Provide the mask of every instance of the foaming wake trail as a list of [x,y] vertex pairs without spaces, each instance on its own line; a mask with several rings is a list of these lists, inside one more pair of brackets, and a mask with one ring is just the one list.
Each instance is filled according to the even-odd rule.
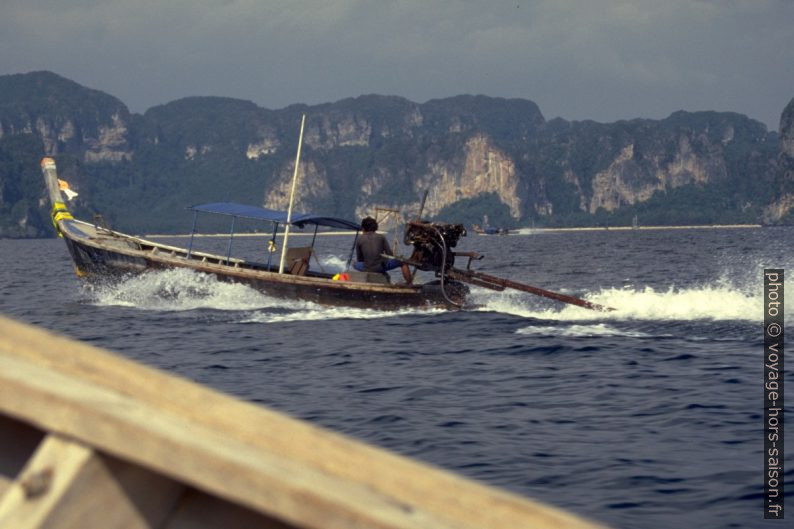
[[726,320],[757,321],[763,317],[763,295],[751,295],[728,286],[705,286],[694,288],[687,288],[679,290],[672,288],[665,291],[656,291],[648,286],[640,291],[620,289],[605,290],[592,297],[592,301],[616,308],[615,314],[622,319],[679,320]]
[[326,271],[337,272],[341,272],[345,270],[347,266],[347,258],[342,257],[334,255],[326,255],[320,258],[320,264]]
[[650,287],[639,289],[604,289],[598,292],[585,295],[583,299],[617,309],[611,312],[594,311],[571,305],[560,306],[519,293],[476,293],[482,306],[481,310],[494,311],[540,319],[562,321],[641,320],[724,320],[759,321],[762,317],[763,299],[760,290],[756,296],[743,292],[729,285],[715,285],[680,289],[672,288],[665,291],[658,291]]
[[616,328],[600,321],[599,323],[581,324],[575,324],[563,326],[558,326],[534,325],[517,330],[517,334],[547,336],[552,335],[556,336],[579,337],[612,336],[643,338],[651,337],[651,335],[641,332]]
[[430,314],[443,311],[436,309],[417,308],[394,311],[384,311],[325,306],[310,302],[272,297],[244,285],[219,281],[213,276],[185,269],[172,269],[152,272],[130,277],[117,283],[91,287],[90,293],[93,303],[99,306],[120,306],[157,311],[186,311],[200,309],[208,309],[228,311],[245,311],[240,323],[265,323],[343,319],[371,319],[393,317],[411,314]]
[[262,294],[244,285],[220,282],[213,276],[185,269],[170,269],[172,270],[155,271],[130,277],[116,283],[91,287],[91,294],[95,304],[101,306],[120,306],[133,307],[145,310],[172,311],[182,311],[200,309],[230,310],[252,310],[277,306],[278,300]]
[[309,321],[343,319],[374,319],[391,318],[408,315],[425,315],[446,312],[442,309],[422,308],[410,308],[398,310],[385,310],[361,309],[342,307],[333,307],[307,303],[307,308],[303,310],[284,313],[258,312],[250,315],[241,323],[275,323],[295,321]]
[[[309,302],[274,298],[243,285],[218,281],[214,276],[183,269],[152,272],[132,277],[111,285],[91,287],[92,303],[101,306],[126,306],[145,310],[180,311],[203,309],[252,312],[241,321],[247,323],[263,323],[341,319],[372,319],[445,312],[441,309],[413,308],[391,311],[324,306]],[[473,300],[481,311],[491,311],[544,320],[561,321],[675,320],[760,321],[763,316],[763,298],[761,288],[752,288],[752,294],[724,282],[714,285],[656,290],[650,287],[641,288],[605,289],[583,296],[587,300],[617,309],[612,312],[598,312],[571,305],[564,305],[520,292],[508,291],[498,293],[477,288],[473,289]]]

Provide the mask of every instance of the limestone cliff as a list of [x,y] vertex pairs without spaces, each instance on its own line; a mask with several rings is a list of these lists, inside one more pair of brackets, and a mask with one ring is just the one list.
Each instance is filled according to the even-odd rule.
[[132,150],[128,137],[128,118],[120,113],[110,115],[108,123],[100,123],[93,127],[78,126],[79,118],[66,115],[45,116],[30,114],[22,121],[0,117],[0,139],[5,135],[26,134],[34,134],[41,138],[44,146],[44,154],[54,156],[67,152],[82,151],[84,160],[88,163],[107,162],[115,162],[132,159]]
[[271,155],[277,152],[281,144],[274,130],[263,130],[258,135],[257,139],[249,143],[246,149],[246,157],[251,160],[256,160],[262,157]]
[[776,189],[777,193],[774,199],[764,212],[764,220],[769,223],[778,223],[787,217],[791,217],[794,212],[794,97],[783,111],[780,124],[780,150],[778,159],[780,179],[780,183]]
[[[303,160],[300,166],[297,178],[294,205],[294,211],[303,212],[312,211],[314,205],[329,198],[331,194],[327,176],[324,170],[311,160]],[[294,172],[294,163],[284,166],[275,180],[275,184],[267,191],[264,200],[264,207],[279,210],[288,210]]]
[[340,113],[334,113],[335,115],[323,114],[311,122],[305,134],[305,142],[308,148],[327,150],[342,147],[359,146],[368,147],[372,129],[371,123],[363,117],[354,114]]
[[130,114],[126,106],[116,99],[100,92],[88,89],[49,72],[35,72],[30,74],[0,76],[0,91],[4,96],[0,104],[0,137],[18,134],[34,134],[41,138],[44,146],[44,154],[54,156],[67,152],[80,154],[86,163],[113,162],[132,159],[133,150],[129,136]]
[[[454,220],[478,221],[485,212],[496,222],[494,209],[503,211],[502,224],[564,224],[625,223],[638,213],[643,222],[756,222],[763,212],[773,223],[785,218],[794,206],[794,102],[788,106],[781,121],[780,141],[760,123],[738,114],[719,112],[677,112],[662,120],[640,119],[613,123],[571,122],[557,118],[547,121],[532,101],[463,95],[418,104],[399,97],[370,95],[315,106],[299,105],[271,111],[248,101],[214,97],[188,97],[149,109],[144,115],[133,115],[116,99],[46,72],[14,76],[0,76],[0,151],[10,153],[0,160],[0,215],[16,232],[38,223],[28,213],[38,210],[39,186],[16,183],[16,164],[36,168],[41,154],[56,155],[81,193],[77,206],[111,204],[122,229],[184,230],[184,205],[206,201],[231,200],[280,208],[287,206],[301,114],[307,114],[297,209],[351,217],[373,213],[378,206],[400,209],[407,216],[415,215],[423,192],[429,191],[424,216],[454,213]],[[13,141],[27,136],[40,141],[22,148]],[[157,214],[140,216],[141,203]],[[777,185],[781,190],[773,198],[768,191]]]
[[82,141],[86,148],[84,156],[85,161],[89,163],[106,162],[118,162],[122,160],[130,160],[132,156],[132,151],[129,144],[127,121],[118,113],[113,113],[111,117],[111,123],[98,125],[95,138],[87,134],[83,136]]
[[[499,148],[485,134],[476,134],[464,142],[460,155],[450,158],[429,158],[421,174],[416,175],[409,184],[410,188],[409,196],[420,197],[425,190],[429,190],[423,214],[433,216],[446,206],[462,199],[471,198],[487,193],[494,193],[509,207],[511,215],[515,218],[520,218],[522,213],[518,190],[519,183],[513,159]],[[365,178],[356,211],[357,216],[361,217],[379,206],[391,208],[418,209],[418,202],[401,203],[397,201],[385,202],[372,202],[367,199],[377,194],[393,176],[385,169],[381,169]]]
[[[553,120],[548,123],[537,143],[527,172],[531,174],[528,212],[533,210],[541,217],[551,214],[580,214],[598,215],[607,222],[623,210],[653,215],[656,222],[673,223],[680,210],[661,206],[665,196],[673,196],[676,189],[688,189],[695,194],[713,197],[708,204],[687,203],[686,208],[696,207],[693,217],[707,219],[715,211],[730,207],[743,212],[746,219],[760,211],[765,198],[757,193],[739,198],[749,188],[750,172],[758,183],[774,179],[774,153],[777,147],[775,135],[768,133],[762,124],[737,114],[709,112],[678,112],[663,120],[634,120],[607,124]],[[623,222],[632,217],[623,214]]]
[[[648,200],[655,193],[688,184],[705,184],[723,179],[727,174],[723,153],[706,138],[697,136],[691,131],[681,132],[678,138],[677,147],[636,153],[634,143],[627,144],[618,154],[606,169],[596,173],[592,181],[592,193],[587,211],[594,214],[600,207],[611,212],[625,205],[631,205]],[[694,152],[692,141],[700,143],[700,152]]]
[[794,162],[794,97],[788,104],[781,115],[780,130],[780,149],[781,155],[787,163],[785,168],[788,174],[794,167],[790,162]]

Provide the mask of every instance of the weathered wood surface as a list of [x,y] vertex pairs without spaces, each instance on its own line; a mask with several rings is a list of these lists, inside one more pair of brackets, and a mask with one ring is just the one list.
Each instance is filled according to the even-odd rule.
[[0,528],[84,528],[145,527],[175,529],[212,527],[337,528],[584,528],[596,526],[576,516],[367,445],[273,411],[241,401],[84,344],[53,335],[0,317],[0,504]]

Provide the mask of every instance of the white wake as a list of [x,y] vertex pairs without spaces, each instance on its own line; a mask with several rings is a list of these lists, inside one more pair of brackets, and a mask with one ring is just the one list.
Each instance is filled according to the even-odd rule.
[[[651,287],[602,289],[582,296],[586,300],[616,309],[611,312],[599,312],[547,300],[517,291],[494,292],[474,287],[472,299],[478,310],[504,313],[529,318],[557,321],[684,320],[714,320],[763,321],[763,300],[761,288],[753,288],[751,293],[723,281],[712,285],[657,290]],[[444,312],[440,309],[410,308],[393,311],[322,306],[314,303],[272,297],[244,285],[219,281],[213,276],[184,269],[151,272],[131,277],[111,285],[90,287],[91,302],[100,306],[126,306],[145,310],[176,311],[207,309],[230,311],[255,311],[243,321],[263,323],[347,318],[362,319],[392,317],[410,314],[431,314]]]
[[159,270],[133,276],[112,284],[87,287],[92,303],[99,306],[113,306],[132,307],[143,310],[162,311],[187,311],[201,309],[248,312],[240,322],[244,323],[265,323],[338,319],[371,319],[393,317],[409,314],[431,314],[444,311],[440,309],[412,308],[391,311],[327,306],[305,301],[272,297],[245,285],[218,281],[214,276],[185,269]]
[[725,320],[758,321],[763,319],[763,299],[760,291],[756,294],[749,294],[728,285],[712,285],[697,287],[679,288],[671,287],[666,290],[656,290],[650,287],[617,289],[611,288],[584,295],[584,299],[616,310],[609,312],[593,311],[576,306],[547,301],[531,295],[515,292],[494,293],[478,292],[475,297],[482,305],[481,310],[501,312],[524,317],[560,321],[644,320]]

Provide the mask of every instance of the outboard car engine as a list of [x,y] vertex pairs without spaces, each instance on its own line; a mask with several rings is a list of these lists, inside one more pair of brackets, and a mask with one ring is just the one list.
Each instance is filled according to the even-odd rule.
[[409,261],[423,271],[434,271],[438,274],[451,268],[454,264],[455,253],[451,249],[455,247],[460,237],[466,235],[466,230],[462,224],[432,223],[417,221],[411,221],[407,224],[404,236],[404,243],[413,245],[414,249]]
[[[433,271],[439,280],[423,285],[424,290],[438,289],[450,305],[462,307],[468,288],[463,282],[498,291],[510,288],[594,310],[609,311],[614,309],[586,300],[498,277],[471,269],[472,260],[480,260],[483,256],[475,252],[456,252],[452,250],[457,244],[460,237],[466,235],[466,231],[462,224],[435,223],[416,221],[408,221],[404,236],[404,243],[413,245],[414,249],[409,259],[400,259],[405,263],[424,271]],[[464,269],[454,268],[455,255],[469,258],[468,264]]]

